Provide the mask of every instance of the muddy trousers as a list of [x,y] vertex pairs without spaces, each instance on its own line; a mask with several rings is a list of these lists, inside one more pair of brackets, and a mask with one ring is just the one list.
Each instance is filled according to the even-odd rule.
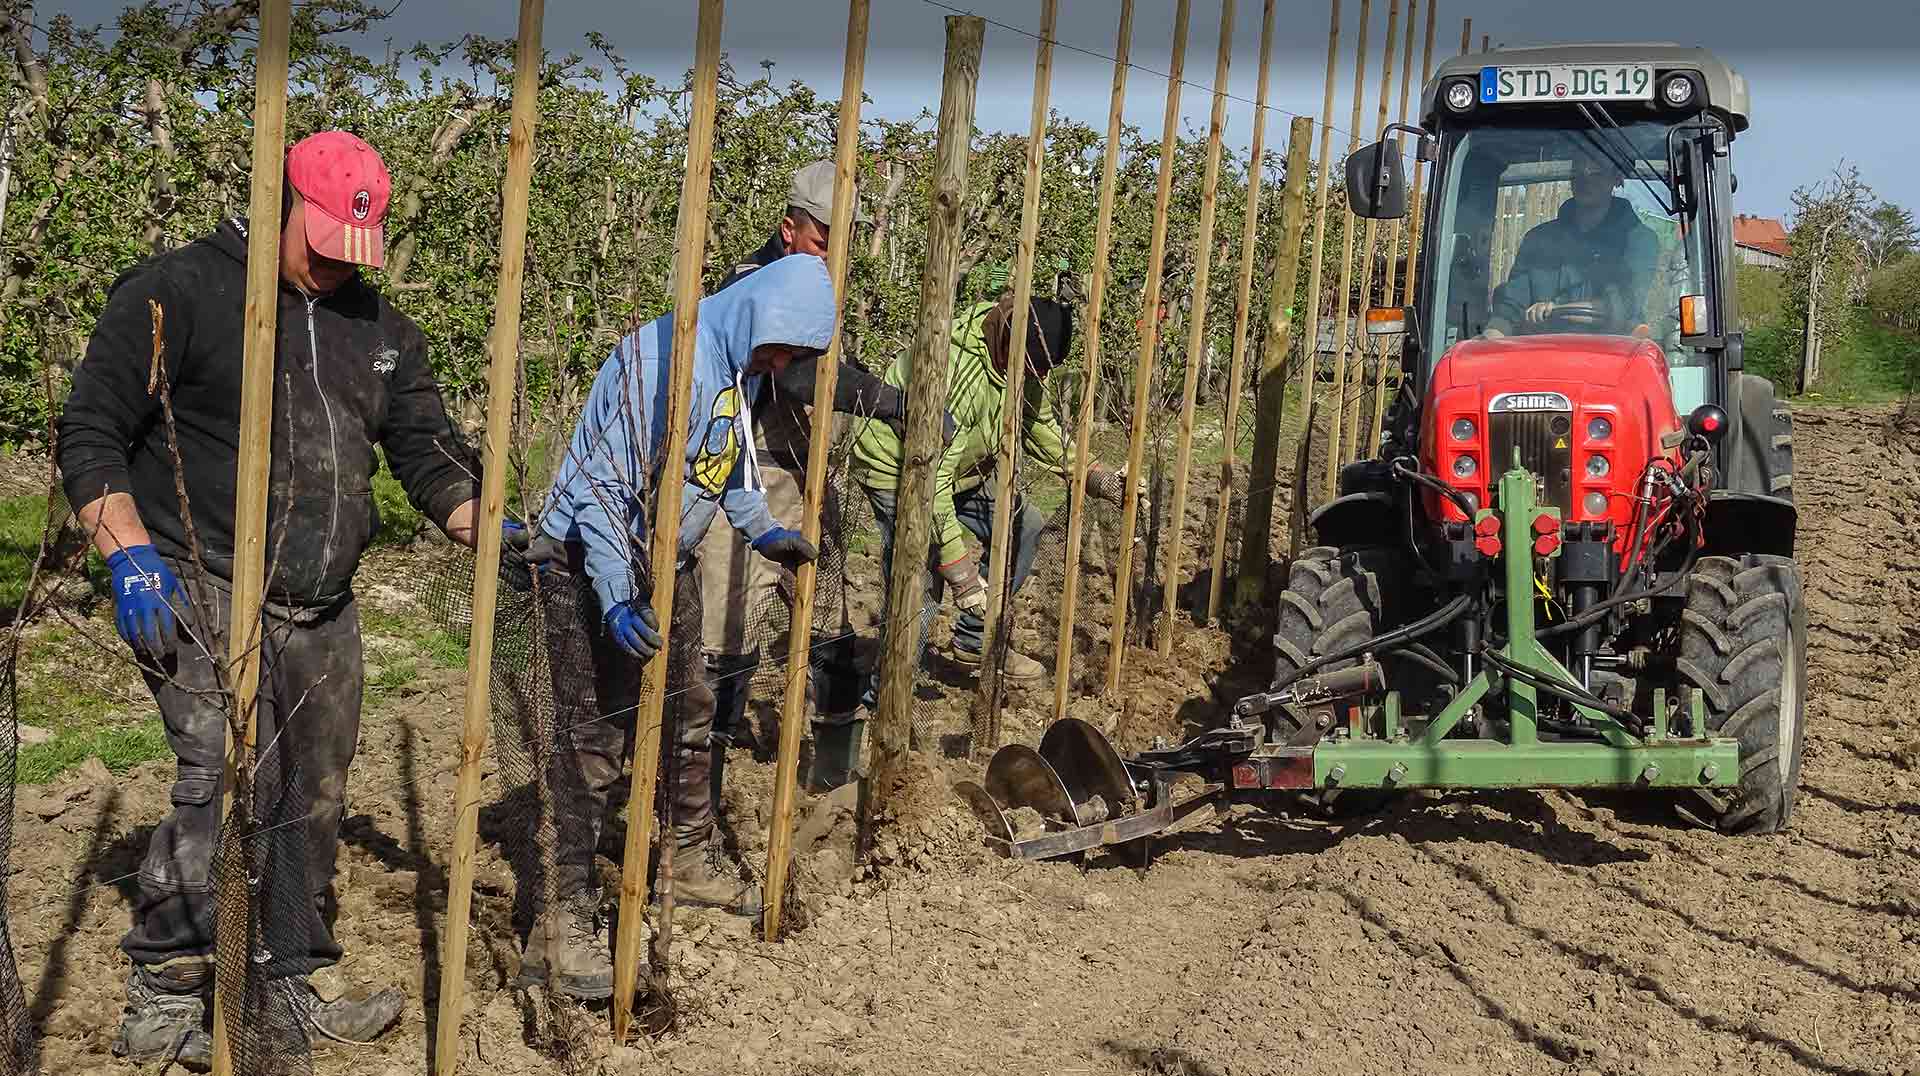
[[[570,613],[580,619],[567,629],[572,639],[585,641],[592,684],[559,680],[571,662],[554,660],[558,728],[550,775],[556,801],[556,895],[563,901],[597,885],[593,859],[610,812],[612,795],[634,746],[635,720],[639,704],[642,663],[618,648],[607,635],[594,595],[586,585],[571,586],[561,573],[548,572],[558,591],[569,594]],[[669,662],[663,732],[663,768],[672,778],[660,781],[659,807],[671,809],[672,835],[678,849],[701,846],[715,835],[715,807],[710,778],[715,697],[705,674],[702,640],[702,593],[699,560],[684,561],[675,578],[674,612],[667,648],[650,660]],[[584,583],[577,548],[568,571]]]
[[[268,977],[303,974],[338,962],[343,952],[332,932],[334,871],[348,769],[357,745],[364,676],[357,604],[350,597],[325,610],[266,616],[257,710],[251,853],[260,942],[251,958],[265,962]],[[206,600],[177,603],[181,636],[173,655],[145,674],[178,764],[169,814],[156,826],[140,869],[131,928],[120,945],[134,962],[151,965],[214,952],[215,884],[227,718],[215,692],[215,661],[225,662],[230,595],[216,586],[191,584]],[[209,631],[198,622],[194,604],[213,622]],[[174,563],[175,575],[187,581],[192,570]]]

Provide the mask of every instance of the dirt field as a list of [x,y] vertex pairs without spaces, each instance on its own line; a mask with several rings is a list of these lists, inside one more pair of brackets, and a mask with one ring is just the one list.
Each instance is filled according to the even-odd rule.
[[[490,846],[478,893],[464,1072],[1012,1073],[1337,1074],[1375,1073],[1920,1073],[1919,725],[1920,671],[1908,657],[1920,634],[1920,427],[1897,429],[1886,411],[1813,411],[1797,415],[1798,495],[1813,628],[1806,780],[1790,833],[1740,842],[1681,827],[1661,805],[1618,798],[1523,794],[1413,798],[1384,815],[1349,824],[1297,822],[1251,812],[1207,820],[1171,839],[1145,875],[1106,858],[1090,866],[1015,864],[987,856],[971,819],[940,785],[965,764],[929,772],[870,869],[854,878],[840,852],[846,827],[819,806],[802,842],[807,924],[786,944],[764,946],[726,917],[683,914],[676,981],[681,1026],[656,1044],[608,1053],[597,1014],[581,1013],[566,1068],[526,1043],[524,999],[505,989],[516,945],[506,926],[512,883]],[[423,1073],[440,935],[460,674],[426,676],[367,715],[341,877],[346,984],[403,983],[413,1000],[403,1026],[375,1049],[320,1059],[321,1073]],[[83,772],[23,800],[14,847],[11,925],[52,1072],[131,1071],[109,1057],[126,972],[115,946],[127,920],[125,892],[107,881],[131,872],[166,797],[168,771],[155,763],[117,780]],[[1217,716],[1212,685],[1262,674],[1233,668],[1222,637],[1191,630],[1170,663],[1135,654],[1124,712],[1086,701],[1077,709],[1132,743]],[[762,854],[769,768],[740,752],[729,772],[736,836],[751,858]],[[1037,735],[1045,694],[1017,695],[1014,734]],[[966,689],[956,680],[928,702],[958,728]],[[1052,629],[1029,602],[1029,639]]]

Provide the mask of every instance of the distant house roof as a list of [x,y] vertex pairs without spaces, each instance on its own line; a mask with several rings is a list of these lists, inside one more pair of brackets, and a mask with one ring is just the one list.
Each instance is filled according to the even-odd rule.
[[1785,225],[1779,219],[1742,215],[1737,215],[1734,221],[1734,241],[1737,246],[1750,248],[1785,257],[1791,256],[1791,249]]

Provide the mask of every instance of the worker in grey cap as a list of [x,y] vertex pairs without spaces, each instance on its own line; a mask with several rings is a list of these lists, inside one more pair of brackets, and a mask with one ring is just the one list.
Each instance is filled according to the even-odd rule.
[[[699,549],[705,580],[704,648],[717,702],[711,775],[717,797],[727,748],[746,733],[746,708],[763,643],[782,649],[787,637],[779,610],[791,610],[791,575],[747,548],[729,526],[712,526]],[[814,762],[808,783],[819,792],[848,782],[857,766],[863,722],[858,707],[862,679],[853,662],[853,633],[846,611],[844,574],[838,572],[839,502],[830,483],[821,510],[823,541],[815,623],[835,626],[817,631],[811,647],[809,692],[813,706]],[[753,449],[770,510],[787,527],[800,528],[803,517],[817,359],[805,359],[764,380],[760,398],[752,403]],[[817,160],[795,171],[781,221],[764,245],[742,262],[717,290],[723,290],[763,267],[795,253],[826,257],[836,170],[831,160]],[[905,394],[856,364],[840,362],[832,410],[846,423],[885,422],[905,437]],[[855,223],[870,223],[855,196]]]

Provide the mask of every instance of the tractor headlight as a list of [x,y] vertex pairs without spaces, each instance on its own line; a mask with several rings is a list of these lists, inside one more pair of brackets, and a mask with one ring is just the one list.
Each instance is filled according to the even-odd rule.
[[1683,108],[1692,103],[1696,92],[1694,82],[1689,76],[1682,74],[1669,77],[1661,86],[1661,95],[1664,102],[1672,108]]
[[1457,456],[1452,466],[1453,475],[1460,479],[1472,479],[1477,473],[1477,463],[1473,456],[1466,455]]
[[1604,417],[1596,417],[1591,419],[1587,431],[1589,440],[1600,441],[1609,439],[1613,433],[1610,421]]
[[1591,517],[1598,517],[1606,515],[1609,506],[1607,495],[1598,491],[1589,493],[1583,498],[1582,505],[1585,514]]
[[1452,438],[1457,441],[1470,441],[1474,439],[1477,433],[1477,427],[1471,418],[1463,417],[1457,419],[1452,423],[1450,431]]
[[1610,472],[1610,464],[1606,457],[1598,454],[1589,457],[1586,466],[1586,472],[1589,477],[1596,478],[1605,478]]
[[1474,83],[1466,80],[1458,80],[1449,84],[1445,92],[1446,105],[1453,111],[1463,113],[1472,109],[1477,101],[1477,91]]

